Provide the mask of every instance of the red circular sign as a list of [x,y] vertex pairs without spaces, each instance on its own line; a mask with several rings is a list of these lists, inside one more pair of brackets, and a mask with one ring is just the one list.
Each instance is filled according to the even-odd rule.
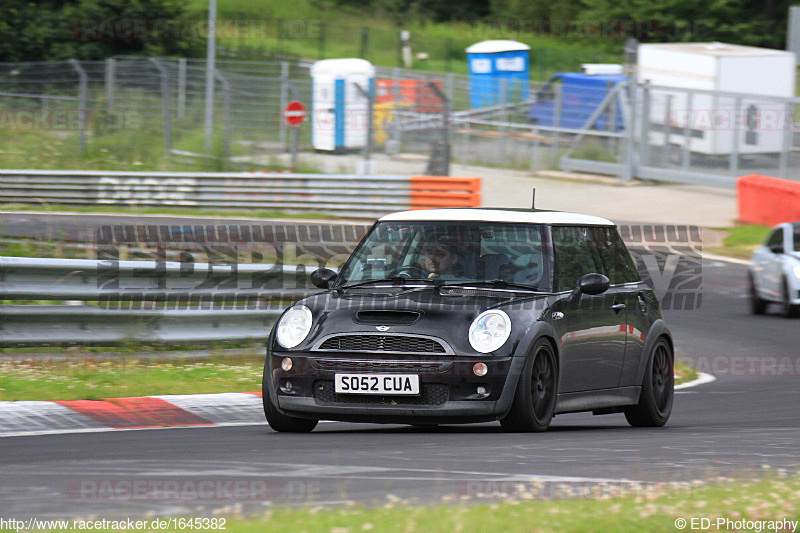
[[284,119],[289,126],[299,126],[304,120],[306,116],[306,110],[304,105],[298,101],[291,101],[286,107],[283,113]]

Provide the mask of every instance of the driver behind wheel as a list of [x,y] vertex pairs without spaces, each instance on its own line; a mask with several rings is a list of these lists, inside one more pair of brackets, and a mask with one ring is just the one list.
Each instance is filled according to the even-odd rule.
[[426,242],[421,249],[420,258],[422,262],[421,266],[429,273],[427,277],[433,279],[444,275],[446,276],[454,274],[454,267],[458,261],[459,257],[455,252],[451,244],[442,241]]

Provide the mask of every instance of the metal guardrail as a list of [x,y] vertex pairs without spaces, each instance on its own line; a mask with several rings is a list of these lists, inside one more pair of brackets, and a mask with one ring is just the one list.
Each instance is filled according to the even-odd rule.
[[298,270],[297,266],[269,264],[241,264],[138,261],[123,261],[0,257],[0,300],[59,300],[108,301],[112,298],[127,301],[163,301],[165,297],[190,296],[196,298],[268,298],[278,296],[301,297],[309,293],[309,288],[295,288]]
[[[374,219],[391,212],[421,207],[475,206],[480,204],[480,180],[476,178],[456,178],[433,176],[375,176],[307,174],[154,172],[58,171],[16,170],[0,170],[0,203],[25,204],[58,204],[72,206],[136,206],[184,207],[233,210],[276,210],[289,213],[306,213],[327,214],[345,217]],[[419,203],[420,195],[425,196],[425,202]]]
[[[0,300],[68,300],[79,305],[0,305],[0,346],[33,346],[83,344],[96,346],[124,344],[128,342],[198,344],[225,342],[248,342],[264,340],[272,324],[289,302],[316,291],[303,287],[295,288],[299,267],[278,265],[186,263],[146,261],[107,261],[1,257],[0,262]],[[86,306],[85,302],[99,302]]]
[[381,176],[257,173],[239,172],[233,173],[145,172],[0,170],[0,203],[29,204],[58,204],[72,206],[137,206],[185,207],[232,210],[275,210],[290,213],[319,213],[355,218],[376,218],[390,212],[408,209],[410,205],[410,178],[406,176]]
[[227,342],[256,342],[265,340],[271,326],[280,314],[283,308],[262,309],[257,311],[237,310],[193,311],[153,311],[111,310],[87,306],[5,305],[0,309],[0,346],[58,346],[80,344],[90,346],[120,345],[127,342],[146,343],[169,343],[194,345]]

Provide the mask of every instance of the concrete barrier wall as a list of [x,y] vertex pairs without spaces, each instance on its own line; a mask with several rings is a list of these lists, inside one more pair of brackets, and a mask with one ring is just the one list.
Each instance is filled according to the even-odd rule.
[[780,223],[800,220],[800,182],[753,174],[741,177],[737,180],[738,218],[742,222],[772,226]]

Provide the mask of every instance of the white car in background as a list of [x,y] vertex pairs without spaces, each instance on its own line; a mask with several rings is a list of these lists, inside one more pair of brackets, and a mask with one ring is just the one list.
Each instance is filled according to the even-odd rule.
[[751,311],[755,314],[764,314],[769,303],[781,304],[784,316],[791,317],[800,316],[800,222],[780,224],[774,227],[762,246],[754,251],[749,275]]

